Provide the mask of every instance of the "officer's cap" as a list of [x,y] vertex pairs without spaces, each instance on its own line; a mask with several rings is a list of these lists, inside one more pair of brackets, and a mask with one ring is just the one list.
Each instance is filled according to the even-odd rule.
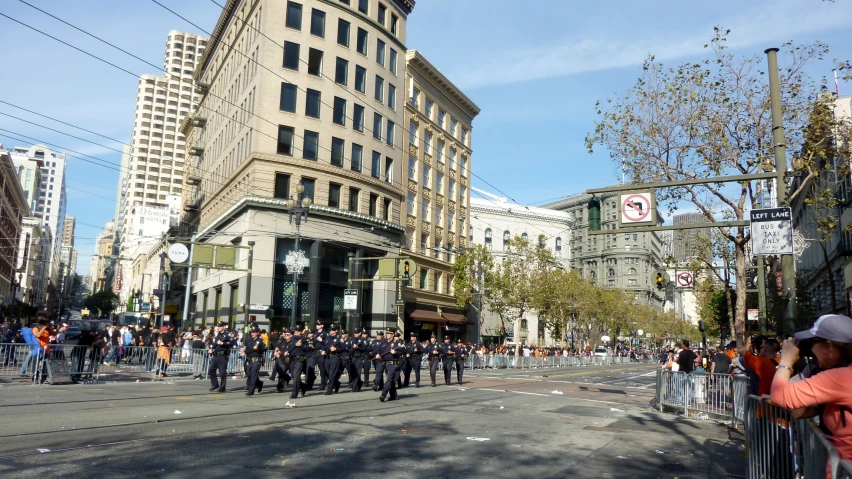
[[356,328],[354,332],[355,334],[359,334],[363,333],[363,332],[362,328]]
[[296,330],[297,329],[292,327],[284,331],[284,333],[289,333],[291,334],[295,332]]
[[437,339],[437,336],[433,333],[431,336],[431,338],[433,338]]
[[343,335],[349,334],[347,330],[346,331],[345,329],[341,331],[341,334],[345,334]]
[[401,333],[398,331],[394,333],[394,336],[397,337],[401,337]]
[[217,326],[220,327],[228,327],[229,325],[228,323],[224,321],[220,321]]
[[463,343],[462,339],[460,338],[458,338],[456,342],[459,343]]
[[377,337],[378,336],[382,336],[384,335],[384,331],[380,330],[376,332]]
[[446,341],[451,341],[451,338],[449,336],[445,336],[443,339]]
[[409,336],[412,337],[416,337],[417,335],[416,333],[412,331],[413,332],[410,332]]
[[332,331],[338,331],[339,329],[337,325],[332,325],[330,329]]

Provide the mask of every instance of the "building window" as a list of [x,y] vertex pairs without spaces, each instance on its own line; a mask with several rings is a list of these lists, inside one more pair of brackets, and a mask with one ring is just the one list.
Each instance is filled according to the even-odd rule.
[[420,289],[428,289],[428,270],[424,268],[424,269],[421,270],[420,277]]
[[387,183],[393,183],[393,159],[386,157],[385,162],[385,179]]
[[444,176],[442,173],[438,172],[436,174],[436,184],[435,188],[437,193],[442,193],[443,189],[443,180]]
[[637,280],[635,279],[628,279],[628,286],[637,286],[638,284]]
[[492,232],[490,228],[485,229],[485,246],[489,251],[492,250]]
[[437,144],[436,153],[436,157],[439,162],[443,163],[444,161],[443,156],[444,146],[445,146],[444,142],[438,141]]
[[410,156],[409,155],[408,168],[408,176],[411,180],[416,178],[416,167],[417,161],[414,157]]
[[412,92],[410,100],[411,105],[416,109],[418,108],[419,96],[420,93],[418,89],[413,89]]
[[377,40],[376,57],[376,61],[379,65],[384,66],[385,62],[385,44],[382,40],[378,39]]
[[387,8],[383,4],[379,4],[378,9],[378,23],[384,26],[385,24],[386,14]]
[[507,229],[505,232],[504,230],[503,241],[503,249],[505,252],[508,248],[508,244],[510,239],[511,238],[510,233]]
[[388,106],[391,110],[395,110],[396,102],[395,103],[396,92],[396,88],[394,85],[390,84],[388,86],[388,103],[387,101]]
[[337,56],[336,61],[335,82],[342,85],[347,85],[348,79],[348,61]]
[[527,240],[528,238],[528,234],[524,232],[525,233],[522,233],[521,237],[523,240]]
[[368,36],[368,32],[358,27],[357,36],[357,43],[356,48],[357,52],[367,57],[368,51],[367,46]]
[[398,26],[398,18],[395,14],[391,14],[391,23],[390,27],[391,29],[391,33],[395,35],[397,34]]
[[337,184],[331,183],[329,189],[329,194],[328,207],[339,208],[340,204],[340,199],[341,185]]
[[560,237],[555,238],[555,248],[556,256],[561,257],[562,245],[562,241]]
[[431,120],[432,109],[434,104],[432,101],[427,98],[425,104],[425,115],[427,118]]
[[439,205],[436,205],[435,210],[435,224],[438,226],[442,226],[442,221],[443,217],[442,212],[443,208]]
[[378,199],[378,195],[374,194],[370,194],[370,196],[369,215],[373,217],[377,217]]
[[346,100],[338,97],[334,97],[333,114],[333,122],[338,125],[345,126],[346,112]]
[[466,145],[467,143],[467,139],[468,131],[467,129],[463,127],[461,130],[461,142]]
[[609,268],[608,271],[608,277],[615,277],[615,270],[613,268]]
[[286,16],[286,27],[291,28],[298,30],[301,30],[302,18],[302,5],[288,0]]
[[374,96],[375,100],[380,101],[378,102],[383,102],[384,82],[383,78],[377,75],[375,81]]
[[429,165],[425,164],[422,166],[423,176],[423,186],[426,187],[430,187],[430,185],[431,167]]
[[277,153],[283,155],[292,156],[293,154],[294,127],[283,126],[279,125],[278,134]]
[[350,44],[350,23],[342,19],[338,19],[337,43],[340,45],[348,48]]
[[366,94],[366,69],[356,64],[356,68],[355,70],[356,74],[355,79],[355,88],[358,92]]
[[455,231],[455,223],[454,212],[450,209],[448,212],[448,228],[450,232]]
[[374,138],[381,141],[382,126],[383,118],[380,114],[374,112],[374,117],[373,134]]
[[376,151],[372,151],[371,172],[371,176],[375,178],[380,178],[380,172],[381,154]]
[[397,52],[392,48],[390,48],[389,51],[389,66],[388,66],[391,73],[395,75],[397,74]]
[[444,128],[444,123],[446,112],[439,108],[438,113],[438,118],[437,123],[439,127]]
[[315,179],[303,178],[300,181],[304,188],[303,196],[309,198],[314,199],[315,183]]
[[361,145],[353,143],[352,145],[351,162],[351,170],[359,172],[361,171],[362,165],[363,148]]
[[296,111],[297,93],[297,89],[296,85],[289,83],[281,83],[280,110],[295,113]]
[[355,212],[359,212],[359,206],[360,192],[357,188],[353,188],[349,187],[349,211]]
[[451,179],[449,181],[448,191],[448,195],[451,200],[455,200],[455,180]]
[[274,197],[278,199],[289,199],[290,175],[280,173],[276,173],[275,176]]
[[463,175],[467,169],[467,158],[465,155],[461,155],[460,160],[460,171]]
[[304,137],[303,158],[310,160],[318,160],[318,146],[319,142],[318,133],[313,131],[305,130]]
[[306,99],[305,115],[309,117],[320,118],[321,92],[316,90],[308,89],[307,88]]
[[428,131],[424,131],[424,138],[423,147],[424,153],[431,154],[431,142],[432,136]]
[[416,194],[409,191],[407,197],[407,211],[409,215],[416,215]]
[[394,146],[395,123],[391,121],[387,121],[386,136],[386,143],[391,146]]
[[448,152],[449,162],[449,168],[453,170],[457,169],[456,168],[455,161],[455,151],[451,147]]
[[358,9],[361,13],[368,14],[368,12],[369,0],[358,0]]
[[388,221],[390,221],[391,212],[392,206],[392,202],[390,199],[386,198],[384,200],[383,216],[383,220]]
[[461,186],[460,188],[460,192],[459,201],[462,205],[462,206],[466,206],[467,202],[467,190],[465,186]]
[[285,41],[284,46],[283,67],[289,69],[294,70],[298,70],[300,61],[299,59],[300,51],[300,45],[296,43]]
[[344,157],[345,141],[342,139],[333,137],[332,140],[331,163],[333,166],[343,167]]
[[365,111],[363,106],[355,103],[353,114],[353,129],[360,132],[363,132]]
[[630,268],[627,273],[629,275],[636,275],[636,269],[634,268]]
[[311,34],[320,37],[324,37],[325,33],[325,20],[326,16],[325,12],[316,9],[312,9],[311,24]]
[[450,129],[449,131],[452,136],[455,137],[456,135],[457,122],[455,119],[451,119],[450,122]]
[[322,71],[323,51],[311,48],[309,50],[308,69],[308,73],[315,76],[322,77]]
[[472,243],[474,239],[473,227],[471,224],[469,227],[469,239],[470,243]]
[[429,221],[429,206],[430,202],[427,198],[423,198],[421,204],[421,208],[420,217],[425,221]]
[[411,122],[409,128],[409,143],[416,146],[417,129],[417,125],[415,123]]

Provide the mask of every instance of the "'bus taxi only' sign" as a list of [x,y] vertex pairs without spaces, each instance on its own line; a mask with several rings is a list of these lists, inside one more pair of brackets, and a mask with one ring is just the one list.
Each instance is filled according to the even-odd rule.
[[750,211],[750,215],[752,242],[752,250],[755,256],[768,255],[774,255],[793,254],[793,243],[792,216],[790,207],[783,208],[757,209]]

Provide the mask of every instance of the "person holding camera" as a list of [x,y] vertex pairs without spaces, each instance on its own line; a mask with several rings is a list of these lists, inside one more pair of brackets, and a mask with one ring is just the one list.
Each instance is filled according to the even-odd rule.
[[[767,395],[770,393],[771,386],[778,362],[777,356],[780,349],[780,343],[774,338],[768,338],[764,336],[759,335],[748,337],[744,348],[739,348],[739,353],[742,358],[743,365],[747,368],[747,372],[752,371],[749,375],[751,379],[750,389],[750,393],[760,396]],[[756,349],[757,355],[751,352]]]

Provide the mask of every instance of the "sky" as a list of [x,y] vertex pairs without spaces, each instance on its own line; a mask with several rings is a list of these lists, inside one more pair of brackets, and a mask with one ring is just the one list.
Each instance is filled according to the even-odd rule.
[[[705,46],[717,25],[730,29],[729,44],[734,54],[754,56],[789,39],[802,44],[822,41],[831,47],[826,61],[811,66],[811,77],[831,76],[832,59],[852,59],[852,2],[813,0],[720,0],[716,2],[551,0],[524,3],[507,0],[419,0],[408,21],[406,46],[421,52],[483,110],[473,124],[472,185],[519,203],[540,205],[567,195],[618,182],[617,169],[603,150],[588,154],[583,139],[595,128],[595,101],[621,95],[637,82],[643,60],[650,54],[667,64],[706,58]],[[0,57],[4,65],[0,83],[0,142],[7,148],[37,143],[21,135],[57,145],[51,148],[119,165],[121,144],[15,109],[9,103],[49,116],[123,142],[130,142],[138,79],[10,20],[9,16],[137,74],[158,74],[152,67],[115,50],[17,0],[0,1]],[[25,0],[32,5],[116,45],[156,65],[162,64],[167,34],[172,29],[204,34],[149,0]],[[67,170],[68,214],[77,218],[75,247],[79,250],[78,273],[87,275],[97,233],[114,216],[118,171],[70,157]],[[221,9],[210,0],[158,0],[206,30],[213,29]],[[10,115],[81,137],[77,139],[7,116]],[[852,84],[840,83],[841,96],[852,94]]]

